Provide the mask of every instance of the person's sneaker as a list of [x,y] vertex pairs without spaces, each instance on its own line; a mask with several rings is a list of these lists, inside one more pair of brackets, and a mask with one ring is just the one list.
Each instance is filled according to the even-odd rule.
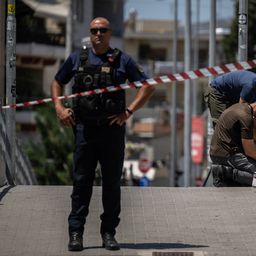
[[110,233],[104,233],[102,236],[103,244],[102,246],[106,248],[104,249],[111,250],[120,250],[120,247],[118,243],[115,239],[113,235]]
[[68,246],[68,250],[71,251],[82,251],[83,249],[83,238],[81,234],[77,232],[73,232],[70,234],[70,238]]

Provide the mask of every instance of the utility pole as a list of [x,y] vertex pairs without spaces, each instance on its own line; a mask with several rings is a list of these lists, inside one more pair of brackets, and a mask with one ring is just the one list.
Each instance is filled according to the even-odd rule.
[[[170,118],[171,124],[170,123],[171,131],[171,148],[170,167],[169,182],[169,186],[174,188],[175,184],[175,179],[177,164],[177,83],[175,80],[172,85],[172,102],[170,111],[171,115],[171,120]],[[178,0],[174,0],[174,20],[173,41],[173,50],[172,48],[173,56],[173,73],[177,73],[177,51],[178,29]]]
[[238,61],[247,61],[247,57],[248,39],[248,0],[239,0],[239,5],[238,24]]
[[72,31],[73,13],[72,4],[72,0],[69,0],[68,3],[68,14],[66,20],[66,35],[65,52],[65,58],[67,58],[70,54],[72,51]]
[[[210,29],[209,46],[209,66],[214,66],[216,63],[216,26],[216,0],[211,0],[210,5],[211,3],[210,10]],[[209,79],[211,82],[212,78],[212,77],[210,77]]]
[[[191,87],[191,83],[190,79],[185,81],[184,102],[184,113],[184,149],[184,186],[187,187],[190,185],[191,159],[191,101],[191,91],[192,93]],[[186,0],[185,3],[185,71],[189,71],[191,68],[191,0]]]
[[5,26],[6,16],[5,18],[6,10],[6,1],[4,0],[2,0],[0,6],[0,105],[4,105],[4,90],[5,90],[4,86],[5,82],[5,76],[4,72],[5,68]]
[[[8,0],[7,13],[6,36],[6,104],[16,104],[16,22],[15,13],[16,11],[15,0]],[[16,151],[16,127],[15,114],[16,112],[14,108],[7,110],[6,116],[6,128],[7,132],[6,141],[7,155],[9,152],[11,162],[6,165],[7,170],[6,171],[8,181],[10,185],[14,185],[15,181],[14,179],[16,171],[16,159],[15,155]]]
[[[73,9],[72,0],[69,0],[68,3],[68,14],[66,20],[66,27],[65,44],[65,59],[67,59],[70,54],[71,54],[73,46],[72,36],[73,20]],[[72,91],[71,88],[72,87],[68,85],[64,87],[65,89],[64,93],[67,95],[70,95]]]
[[[5,26],[6,16],[5,18],[6,10],[6,1],[4,0],[2,0],[0,6],[0,106],[4,105],[5,91],[5,43]],[[0,156],[0,186],[4,185],[5,181],[5,174],[6,170],[4,161],[2,156]],[[0,124],[0,125],[4,125],[5,124]]]
[[[193,68],[194,70],[198,69],[199,63],[199,45],[200,25],[200,0],[196,0],[196,10],[195,12],[196,20],[193,35],[194,33],[194,38],[193,57]],[[194,118],[198,115],[198,97],[197,99],[199,81],[200,80],[196,79],[192,81],[193,98],[192,103],[193,101],[193,108],[192,112]],[[200,165],[198,164],[192,163],[192,167],[191,180],[192,185],[195,184],[196,178],[196,177],[200,175]]]
[[[194,70],[198,69],[199,57],[199,45],[200,25],[200,0],[196,0],[196,20],[194,33],[194,47],[193,64],[193,68]],[[194,79],[196,80],[193,80],[193,115],[197,115],[197,95],[198,79]]]
[[[210,24],[209,49],[209,65],[210,67],[215,66],[216,62],[216,57],[215,59],[216,53],[216,0],[211,0],[210,5]],[[207,149],[208,163],[207,167],[208,171],[208,177],[211,171],[211,161],[209,153],[210,149],[210,144],[213,133],[213,130],[211,117],[209,109],[208,110],[207,132]],[[212,77],[209,77],[209,84],[212,80]]]

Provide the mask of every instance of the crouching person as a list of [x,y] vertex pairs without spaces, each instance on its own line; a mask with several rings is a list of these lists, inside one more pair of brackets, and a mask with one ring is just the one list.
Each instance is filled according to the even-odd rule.
[[250,104],[246,103],[234,104],[222,113],[216,126],[214,132],[211,143],[210,151],[210,155],[213,164],[211,168],[213,177],[213,183],[215,187],[232,186],[252,186],[253,174],[256,173],[256,146],[253,137],[254,121],[256,114],[256,102]]

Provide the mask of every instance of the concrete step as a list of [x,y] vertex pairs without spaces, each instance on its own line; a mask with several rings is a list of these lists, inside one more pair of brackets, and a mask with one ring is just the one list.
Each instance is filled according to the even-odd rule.
[[101,247],[101,240],[99,232],[100,226],[100,221],[99,217],[102,212],[100,187],[94,187],[94,191],[84,237],[84,244],[85,248],[82,252],[72,253],[67,251],[68,235],[67,217],[70,211],[70,196],[72,188],[68,186],[18,186],[11,188],[5,187],[0,190],[0,256],[49,256],[78,255],[91,256],[98,255],[149,256],[190,255],[181,253],[191,252],[191,255],[256,255],[255,247],[256,237],[256,190],[252,188],[215,188],[211,187],[197,188],[137,187],[122,187],[122,206],[121,221],[117,231],[117,239],[121,244],[122,250],[114,252],[107,251]]

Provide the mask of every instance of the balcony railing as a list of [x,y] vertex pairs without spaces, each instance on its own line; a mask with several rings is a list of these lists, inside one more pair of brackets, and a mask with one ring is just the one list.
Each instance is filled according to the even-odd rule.
[[65,46],[65,38],[64,34],[48,33],[39,32],[33,31],[18,31],[17,34],[17,43],[30,43],[34,42],[35,43],[51,45],[56,46]]

